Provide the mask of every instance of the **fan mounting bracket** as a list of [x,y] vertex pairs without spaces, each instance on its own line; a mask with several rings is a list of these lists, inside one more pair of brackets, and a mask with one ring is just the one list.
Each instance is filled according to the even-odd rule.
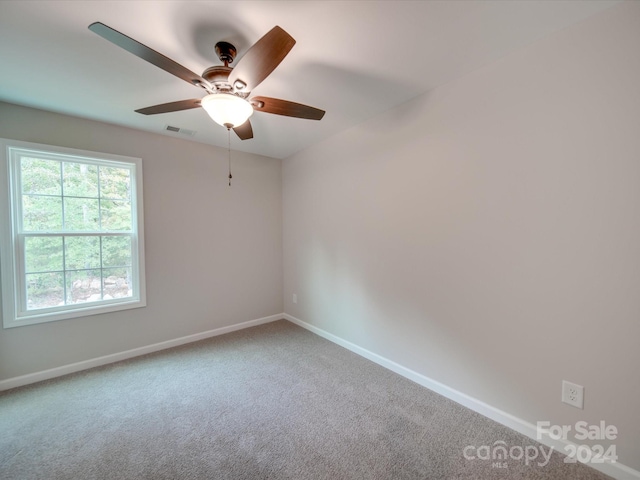
[[216,54],[221,61],[227,66],[233,62],[237,54],[237,50],[234,45],[227,42],[222,41],[215,44],[215,50]]

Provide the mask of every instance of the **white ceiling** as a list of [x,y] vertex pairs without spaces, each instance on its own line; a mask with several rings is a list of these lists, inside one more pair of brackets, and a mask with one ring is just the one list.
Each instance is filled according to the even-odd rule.
[[[381,112],[494,61],[512,51],[614,5],[618,1],[574,0],[543,1],[220,1],[12,1],[0,0],[0,100],[112,123],[225,147],[227,143],[227,131],[213,122],[202,109],[149,116],[134,113],[134,109],[172,101],[202,97],[204,92],[102,39],[87,28],[93,21],[101,22],[170,57],[196,73],[220,63],[212,48],[217,41],[226,40],[238,47],[238,61],[244,52],[274,25],[280,25],[298,41],[281,65],[252,93],[308,104],[328,111],[321,122],[257,113],[251,118],[255,139],[243,141],[232,135],[232,148],[282,159]],[[167,124],[198,132],[192,138],[164,131]]]

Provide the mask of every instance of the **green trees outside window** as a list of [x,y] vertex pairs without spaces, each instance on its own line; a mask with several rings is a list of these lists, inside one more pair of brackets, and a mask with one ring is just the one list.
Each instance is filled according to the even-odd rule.
[[[22,228],[24,239],[27,309],[36,309],[132,296],[131,281],[132,251],[131,238],[127,234],[132,232],[131,175],[130,169],[38,158],[24,157],[20,160],[22,211]],[[46,231],[46,236],[36,235]],[[99,235],[108,231],[111,235]]]

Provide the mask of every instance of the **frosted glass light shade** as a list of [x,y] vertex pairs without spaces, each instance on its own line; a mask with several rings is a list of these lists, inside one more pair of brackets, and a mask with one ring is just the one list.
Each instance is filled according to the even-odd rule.
[[237,127],[246,122],[249,117],[253,114],[253,108],[248,101],[240,97],[234,95],[223,93],[216,93],[205,96],[201,101],[201,105],[212,119],[217,123],[223,126],[232,128]]

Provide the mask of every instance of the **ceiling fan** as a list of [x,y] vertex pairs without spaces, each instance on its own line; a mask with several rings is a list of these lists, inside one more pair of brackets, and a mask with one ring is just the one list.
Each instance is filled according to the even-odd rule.
[[243,140],[254,138],[249,118],[255,111],[307,119],[319,120],[326,114],[323,110],[290,101],[261,96],[249,97],[250,93],[279,65],[295,44],[295,40],[280,27],[276,26],[255,43],[242,57],[235,68],[229,66],[235,59],[238,50],[229,42],[218,42],[215,46],[215,52],[224,65],[208,67],[200,76],[160,53],[100,22],[94,22],[87,28],[114,44],[179,78],[206,91],[207,95],[200,99],[190,99],[167,103],[139,109],[134,111],[146,115],[172,112],[202,107],[215,122],[233,131]]

